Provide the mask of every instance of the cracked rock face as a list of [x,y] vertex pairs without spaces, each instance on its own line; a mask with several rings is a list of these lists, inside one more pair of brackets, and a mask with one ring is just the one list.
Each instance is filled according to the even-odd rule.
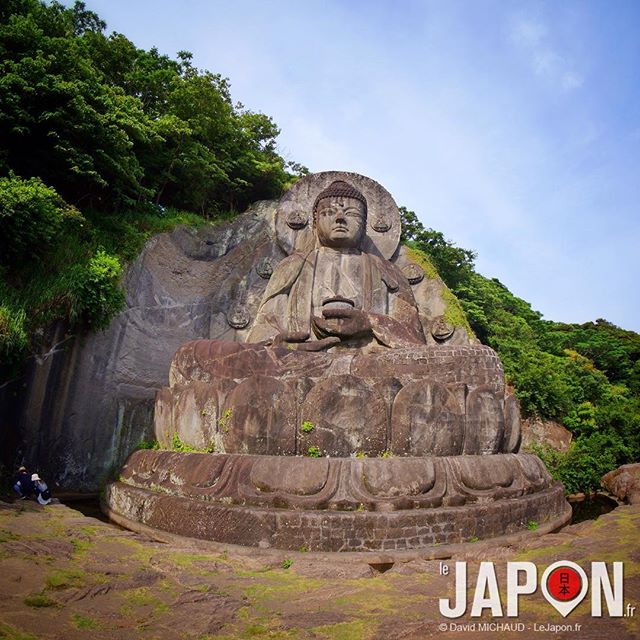
[[261,202],[231,222],[194,229],[181,227],[150,239],[125,276],[126,306],[105,331],[68,340],[62,327],[56,327],[51,343],[65,343],[30,365],[20,411],[24,460],[53,483],[57,482],[66,489],[95,490],[113,469],[117,469],[140,441],[153,439],[153,409],[156,390],[167,385],[170,359],[180,345],[190,340],[201,338],[242,341],[268,282],[266,265],[276,265],[285,256],[271,235],[276,202]]
[[[121,467],[124,461],[142,440],[153,441],[154,399],[158,390],[169,385],[169,370],[173,355],[181,345],[197,339],[218,340],[229,344],[245,342],[268,284],[287,253],[277,230],[277,201],[258,202],[233,221],[194,229],[182,227],[150,238],[137,260],[128,268],[123,284],[126,294],[126,306],[105,331],[71,338],[62,324],[53,328],[46,353],[30,363],[26,376],[15,385],[16,395],[0,388],[0,430],[18,432],[22,445],[19,458],[46,478],[53,487],[62,486],[66,490],[96,490]],[[441,293],[445,287],[440,279],[427,277],[409,261],[403,246],[394,258],[399,269],[407,268],[428,345],[438,343],[434,326],[447,308]],[[452,345],[469,345],[469,337],[460,326],[445,340]],[[208,406],[198,408],[198,417],[209,418]],[[286,233],[294,233],[294,221]]]

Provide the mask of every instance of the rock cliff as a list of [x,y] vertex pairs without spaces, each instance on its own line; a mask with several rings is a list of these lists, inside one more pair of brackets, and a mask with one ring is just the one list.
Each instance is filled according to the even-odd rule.
[[[232,221],[195,229],[182,227],[150,238],[137,260],[128,269],[123,283],[126,293],[126,306],[105,331],[89,335],[69,336],[62,325],[52,328],[49,350],[30,361],[23,378],[5,391],[0,400],[5,432],[14,435],[21,460],[64,489],[95,491],[117,469],[142,440],[152,440],[154,398],[158,389],[167,385],[170,360],[179,346],[190,340],[202,338],[244,341],[274,266],[286,255],[276,243],[274,218],[277,202],[262,201]],[[446,312],[450,295],[438,276],[427,272],[415,295],[431,298],[429,317],[420,315],[424,328]],[[462,324],[453,322],[452,342],[465,344],[469,341]],[[403,248],[398,262],[408,262]]]

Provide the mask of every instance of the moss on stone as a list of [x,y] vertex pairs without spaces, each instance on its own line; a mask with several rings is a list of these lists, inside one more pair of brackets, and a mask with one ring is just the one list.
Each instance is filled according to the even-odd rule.
[[444,316],[446,322],[455,327],[460,327],[464,328],[470,338],[475,339],[475,335],[470,325],[459,301],[455,295],[444,285],[441,295],[446,305],[446,310]]
[[7,624],[3,622],[0,622],[0,638],[3,638],[3,640],[37,640],[36,636],[29,633],[24,632],[11,625]]
[[3,543],[7,541],[19,539],[19,536],[18,536],[12,532],[4,529],[0,529],[0,543]]
[[441,280],[437,270],[428,256],[420,250],[411,246],[407,246],[407,256],[409,260],[419,265],[423,270],[426,278]]
[[353,620],[355,621],[341,622],[329,625],[325,625],[314,627],[309,630],[321,638],[326,638],[334,640],[358,640],[372,637],[374,630],[373,626],[370,620]]
[[573,546],[572,542],[568,542],[555,545],[551,545],[523,551],[519,552],[516,556],[517,561],[524,560],[535,562],[541,561],[548,557],[556,557],[560,558],[566,556],[571,551]]
[[462,327],[470,338],[475,339],[475,335],[468,321],[465,313],[458,299],[451,291],[442,280],[430,259],[425,253],[415,247],[407,246],[407,257],[422,268],[427,278],[438,280],[441,285],[440,294],[445,306],[444,320],[453,327]]
[[74,627],[80,630],[98,630],[102,629],[102,625],[96,620],[88,616],[77,613],[73,613],[71,616],[72,624],[73,622]]
[[46,577],[46,587],[49,589],[54,589],[79,588],[84,586],[86,575],[84,571],[79,569],[71,568],[57,571]]
[[24,604],[30,607],[37,608],[56,607],[57,603],[45,594],[41,593],[37,593],[29,595],[24,598]]

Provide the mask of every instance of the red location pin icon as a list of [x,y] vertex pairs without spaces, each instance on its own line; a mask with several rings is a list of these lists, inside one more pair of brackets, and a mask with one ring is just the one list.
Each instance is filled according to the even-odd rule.
[[588,590],[588,577],[582,568],[575,563],[568,561],[559,561],[547,567],[542,577],[542,592],[547,601],[565,618],[584,598]]

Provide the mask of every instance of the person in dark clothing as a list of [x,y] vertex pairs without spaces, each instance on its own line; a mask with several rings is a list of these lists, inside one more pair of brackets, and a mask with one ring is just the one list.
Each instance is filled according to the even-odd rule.
[[34,486],[30,475],[25,466],[21,466],[15,476],[14,481],[13,489],[18,494],[20,499],[25,499],[30,497],[34,491]]

